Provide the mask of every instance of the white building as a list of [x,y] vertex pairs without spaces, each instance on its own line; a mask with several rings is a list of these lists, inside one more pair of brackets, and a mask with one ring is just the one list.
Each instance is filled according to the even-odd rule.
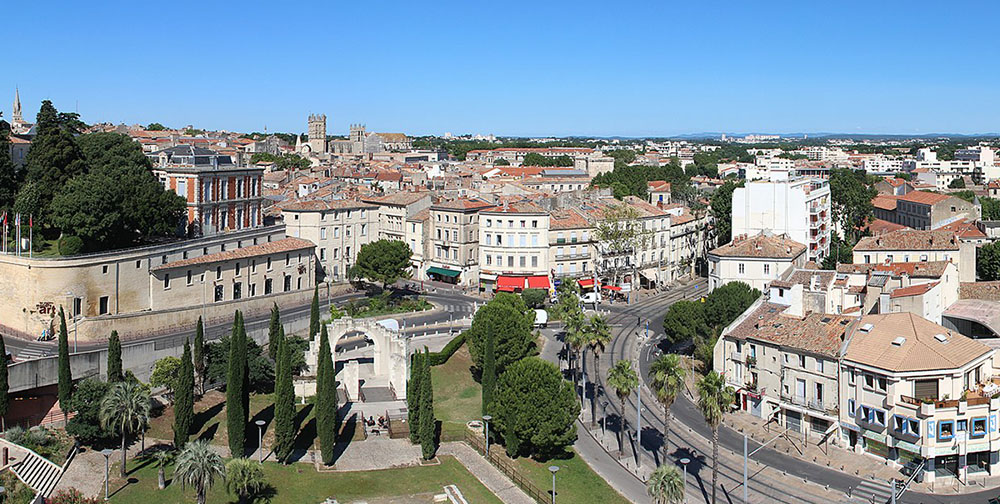
[[770,282],[781,277],[792,268],[802,268],[805,263],[805,246],[786,237],[761,234],[748,238],[743,235],[737,235],[731,243],[718,247],[708,253],[709,269],[709,292],[731,281],[741,281],[756,289],[763,291],[767,289]]
[[732,235],[754,235],[767,231],[777,234],[785,234],[793,240],[807,246],[807,258],[819,262],[828,255],[830,246],[830,234],[832,226],[830,189],[828,182],[818,179],[795,178],[787,180],[776,180],[749,182],[742,188],[735,188],[732,198]]

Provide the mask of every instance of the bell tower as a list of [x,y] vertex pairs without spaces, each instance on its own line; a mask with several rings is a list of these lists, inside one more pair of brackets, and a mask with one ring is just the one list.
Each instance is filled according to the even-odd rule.
[[308,120],[308,142],[313,153],[328,153],[326,137],[326,118],[325,114],[310,114]]

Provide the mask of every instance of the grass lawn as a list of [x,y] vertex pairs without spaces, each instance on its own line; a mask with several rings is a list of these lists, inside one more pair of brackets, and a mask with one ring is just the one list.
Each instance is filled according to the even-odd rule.
[[[344,503],[364,499],[374,502],[389,502],[391,497],[402,498],[393,502],[432,502],[433,495],[442,493],[445,485],[455,484],[471,503],[501,504],[499,500],[455,459],[449,456],[441,456],[441,465],[390,469],[374,471],[338,473],[317,473],[310,464],[296,464],[285,466],[274,463],[264,463],[265,477],[275,492],[270,501],[275,504],[295,504],[320,503],[330,496]],[[157,470],[154,463],[129,463],[133,470],[128,477],[136,481],[119,490],[111,499],[118,504],[183,503],[194,502],[194,490],[190,487],[185,489],[177,482],[172,482],[173,468],[169,466],[166,471],[168,486],[163,492],[157,489]],[[236,497],[225,493],[224,481],[218,480],[206,497],[209,503],[225,503],[236,502]]]
[[568,503],[585,502],[599,502],[603,504],[626,504],[630,502],[619,494],[603,479],[594,472],[587,463],[580,458],[574,451],[570,449],[571,457],[540,462],[524,457],[519,458],[514,462],[518,467],[521,473],[527,476],[541,491],[551,490],[552,480],[548,467],[552,464],[560,468],[556,475],[557,497],[556,501]]
[[442,433],[446,436],[464,436],[467,421],[481,419],[481,385],[473,379],[470,370],[473,364],[467,345],[463,345],[446,363],[439,366],[432,367],[432,377],[434,388],[434,403],[435,415],[442,423]]

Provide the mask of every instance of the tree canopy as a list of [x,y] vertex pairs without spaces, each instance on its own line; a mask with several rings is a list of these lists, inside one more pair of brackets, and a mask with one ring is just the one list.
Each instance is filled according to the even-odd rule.
[[547,157],[537,153],[532,152],[525,155],[522,162],[522,166],[556,167],[570,167],[575,165],[573,159],[566,155],[555,157]]
[[496,297],[477,311],[470,328],[465,334],[473,360],[478,368],[482,369],[487,336],[492,334],[494,338],[494,354],[497,374],[501,374],[506,367],[534,352],[534,337],[532,333],[532,326],[534,319],[534,313],[528,310],[520,296],[507,293],[498,293]]
[[278,155],[262,152],[258,152],[251,155],[250,163],[274,163],[274,169],[279,171],[299,169],[306,169],[311,166],[311,162],[307,159],[297,154],[289,153]]
[[976,252],[977,256],[977,273],[980,281],[989,281],[1000,280],[1000,242],[995,242],[978,247]]
[[872,200],[877,194],[877,190],[868,185],[867,174],[862,170],[853,170],[846,168],[831,169],[830,182],[833,217],[839,224],[849,242],[855,243],[861,228],[865,226],[868,220],[873,214]]
[[716,189],[712,196],[710,201],[711,213],[714,219],[716,228],[716,237],[718,245],[729,243],[732,237],[732,199],[734,190],[738,187],[743,187],[743,181],[737,182],[727,180],[723,185]]
[[408,245],[402,241],[381,239],[376,241],[362,245],[358,253],[354,268],[355,274],[371,281],[381,282],[383,286],[387,286],[402,278],[409,278],[410,260],[412,253]]
[[507,439],[509,430],[518,441],[516,455],[528,455],[543,459],[562,454],[566,447],[572,444],[576,438],[575,420],[579,414],[580,406],[576,400],[570,383],[563,379],[556,365],[531,356],[514,363],[500,376],[491,411],[498,424],[498,430]]

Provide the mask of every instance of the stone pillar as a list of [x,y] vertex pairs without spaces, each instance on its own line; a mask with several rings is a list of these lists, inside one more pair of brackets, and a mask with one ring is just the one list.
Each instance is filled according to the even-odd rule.
[[355,360],[356,361],[349,361],[345,364],[343,372],[344,377],[343,382],[346,388],[348,397],[348,401],[359,402],[361,397],[360,390],[360,378],[359,373],[360,367],[359,362]]

